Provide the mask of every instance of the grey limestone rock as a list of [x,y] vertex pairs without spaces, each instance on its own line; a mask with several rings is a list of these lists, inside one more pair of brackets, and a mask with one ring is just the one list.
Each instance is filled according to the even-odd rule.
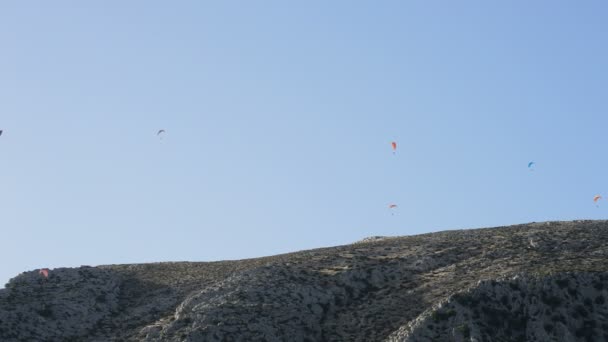
[[593,273],[563,273],[547,276],[518,276],[508,279],[483,281],[469,289],[455,294],[427,311],[392,335],[387,341],[502,341],[608,341],[608,308],[606,301],[608,294],[608,273],[603,272]]
[[26,272],[12,279],[4,290],[0,290],[0,341],[75,341],[85,339],[102,319],[112,314],[118,307],[118,298],[120,286],[120,282],[107,271],[95,268],[86,267],[77,269],[55,269],[50,272],[49,277],[45,278],[36,271]]
[[53,270],[46,281],[35,270],[21,274],[0,290],[0,341],[296,341],[606,341],[608,332],[608,221],[578,221],[573,222],[547,222],[486,229],[457,230],[411,236],[373,238],[353,244],[246,260],[211,262],[182,262],[105,266]]

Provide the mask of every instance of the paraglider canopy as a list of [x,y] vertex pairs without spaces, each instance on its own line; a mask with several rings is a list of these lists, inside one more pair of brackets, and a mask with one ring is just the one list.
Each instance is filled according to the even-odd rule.
[[532,161],[528,163],[528,168],[530,168],[536,163]]
[[602,196],[598,195],[595,195],[593,199],[593,200],[596,204],[601,198],[602,200]]
[[39,274],[40,274],[46,278],[48,278],[49,274],[49,269],[47,268],[43,268],[39,270]]
[[157,134],[157,135],[161,135],[161,134],[166,132],[164,131],[166,130],[162,129],[158,131]]
[[392,143],[391,141],[391,144],[392,148],[394,154],[397,148],[397,144],[394,140]]
[[388,208],[389,208],[391,215],[394,215],[394,209],[398,207],[397,206],[396,204],[389,204]]
[[2,135],[3,131],[4,130],[0,130],[0,137]]

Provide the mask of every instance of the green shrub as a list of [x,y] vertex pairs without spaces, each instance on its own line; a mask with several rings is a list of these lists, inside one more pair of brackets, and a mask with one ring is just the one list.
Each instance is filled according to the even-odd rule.
[[466,324],[464,324],[457,327],[456,326],[456,330],[460,332],[463,336],[466,340],[467,339],[470,337],[470,327]]

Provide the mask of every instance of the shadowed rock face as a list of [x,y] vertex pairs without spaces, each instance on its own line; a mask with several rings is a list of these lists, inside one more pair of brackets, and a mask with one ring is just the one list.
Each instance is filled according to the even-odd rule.
[[424,313],[394,334],[388,341],[492,341],[507,337],[507,341],[608,341],[608,305],[606,305],[608,280],[608,273],[582,273],[562,273],[550,276],[540,277],[516,276],[509,279],[483,281],[466,291],[458,293]]
[[108,271],[93,268],[83,268],[79,269],[60,269],[54,270],[47,280],[35,272],[27,272],[12,280],[5,290],[0,291],[0,340],[4,341],[15,340],[41,341],[52,340],[68,340],[63,337],[69,337],[74,340],[79,337],[87,336],[99,321],[109,316],[119,308],[118,298],[119,286],[119,281]]
[[11,280],[5,289],[0,291],[0,341],[367,341],[603,341],[608,331],[608,221],[580,221],[540,223],[488,229],[451,231],[406,237],[369,239],[350,245],[306,251],[257,259],[204,263],[171,263],[103,266],[90,268],[52,270],[47,281],[34,271],[24,273]]

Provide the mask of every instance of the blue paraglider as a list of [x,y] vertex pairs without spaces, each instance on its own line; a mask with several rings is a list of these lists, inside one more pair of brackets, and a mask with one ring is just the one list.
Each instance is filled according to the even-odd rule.
[[533,169],[534,164],[535,166],[535,162],[532,161],[528,163],[528,168],[531,172]]

